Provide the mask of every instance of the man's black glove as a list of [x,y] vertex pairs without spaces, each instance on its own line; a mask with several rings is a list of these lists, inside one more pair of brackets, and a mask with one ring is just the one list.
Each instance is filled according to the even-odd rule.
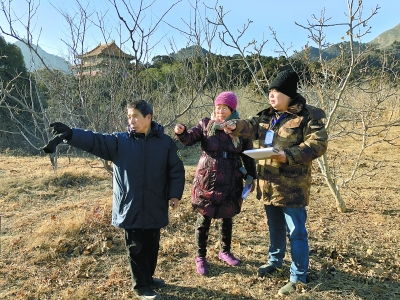
[[58,122],[56,122],[51,124],[50,123],[50,127],[54,128],[53,129],[52,133],[55,135],[60,135],[62,139],[69,140],[72,138],[72,129],[66,125],[62,123]]
[[62,139],[60,135],[55,135],[48,143],[48,144],[41,148],[45,153],[54,153],[56,150],[57,145],[63,142],[63,137]]
[[53,128],[52,132],[55,136],[49,141],[47,145],[42,148],[45,153],[54,153],[58,144],[62,143],[64,139],[69,141],[72,137],[72,129],[63,123],[57,122],[49,125]]

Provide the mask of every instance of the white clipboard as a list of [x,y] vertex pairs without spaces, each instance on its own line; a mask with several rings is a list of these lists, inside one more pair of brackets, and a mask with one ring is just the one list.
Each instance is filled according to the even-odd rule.
[[279,153],[279,151],[272,147],[267,147],[269,148],[265,148],[248,150],[243,151],[243,153],[255,159],[263,159],[268,158],[272,155],[275,155]]

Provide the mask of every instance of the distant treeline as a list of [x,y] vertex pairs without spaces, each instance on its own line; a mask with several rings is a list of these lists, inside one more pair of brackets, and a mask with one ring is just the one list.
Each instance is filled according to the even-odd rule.
[[[166,92],[159,90],[161,86],[169,85],[168,95],[161,95],[169,101],[176,101],[174,95],[183,89],[190,90],[183,78],[188,71],[198,77],[198,81],[204,81],[203,90],[220,89],[229,90],[247,87],[255,93],[268,90],[268,79],[272,78],[278,71],[289,66],[294,67],[308,84],[312,84],[314,76],[322,76],[320,57],[330,64],[332,74],[341,74],[342,62],[348,60],[348,44],[342,43],[331,47],[319,55],[315,48],[309,47],[288,58],[283,56],[278,57],[254,55],[243,58],[239,54],[230,56],[216,55],[195,46],[186,48],[172,55],[161,55],[153,57],[151,62],[128,67],[127,72],[115,77],[101,75],[86,80],[86,88],[94,90],[82,92],[82,80],[79,76],[62,74],[61,72],[44,70],[34,74],[27,72],[21,52],[19,48],[0,37],[0,83],[3,89],[9,90],[9,95],[0,92],[0,151],[18,149],[27,153],[38,153],[21,135],[21,120],[25,120],[23,124],[27,130],[40,131],[44,125],[34,121],[20,106],[17,99],[30,105],[45,110],[49,107],[60,107],[60,102],[66,101],[64,87],[69,86],[72,92],[68,94],[69,103],[67,109],[80,118],[82,126],[89,125],[83,117],[89,108],[80,106],[80,101],[90,99],[93,112],[99,107],[99,113],[103,103],[116,103],[118,109],[123,109],[129,99],[136,94],[151,96]],[[351,80],[357,80],[363,77],[379,77],[382,72],[390,73],[389,80],[396,80],[399,72],[400,42],[395,42],[387,49],[380,49],[356,43],[358,51],[366,51],[353,73]],[[130,91],[121,89],[118,99],[113,98],[109,90],[116,87],[122,86],[127,77],[131,78]],[[15,119],[15,111],[20,117],[26,114],[26,118]],[[98,125],[98,129],[106,129],[111,127]],[[116,121],[111,119],[103,121],[111,123]],[[333,76],[331,80],[342,80]],[[258,79],[258,85],[255,84],[254,77]],[[97,119],[102,122],[100,115]]]

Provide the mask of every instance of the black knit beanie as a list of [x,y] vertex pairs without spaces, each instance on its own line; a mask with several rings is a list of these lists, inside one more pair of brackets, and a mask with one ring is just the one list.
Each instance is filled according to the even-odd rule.
[[279,92],[283,93],[293,99],[297,92],[297,84],[299,80],[298,74],[294,71],[290,70],[285,70],[280,72],[279,72],[275,78],[270,84],[269,86],[269,90],[274,89],[278,90]]

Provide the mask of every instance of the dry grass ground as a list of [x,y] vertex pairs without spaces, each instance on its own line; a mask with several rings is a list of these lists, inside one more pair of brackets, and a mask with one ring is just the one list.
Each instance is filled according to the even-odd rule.
[[[0,243],[0,299],[134,299],[123,241],[122,230],[110,226],[112,188],[111,178],[97,159],[72,158],[70,162],[66,157],[60,157],[58,171],[53,173],[48,157],[16,157],[2,155],[0,159],[0,212],[1,216]],[[310,243],[310,281],[306,291],[293,295],[288,299],[400,299],[400,198],[399,147],[381,145],[379,150],[371,148],[367,154],[372,159],[384,158],[384,162],[375,176],[364,177],[352,183],[351,188],[342,191],[348,209],[347,213],[338,213],[333,199],[323,180],[315,175],[307,221]],[[229,267],[217,259],[219,247],[216,223],[212,226],[207,256],[211,268],[209,277],[201,277],[196,274],[194,262],[194,230],[195,216],[190,207],[190,188],[199,152],[197,147],[182,149],[187,173],[185,193],[178,211],[170,211],[170,225],[162,230],[162,239],[156,276],[165,279],[167,285],[160,291],[165,299],[275,299],[278,289],[287,281],[290,257],[286,257],[283,271],[271,277],[259,278],[256,274],[257,268],[267,260],[268,246],[268,232],[262,204],[251,195],[244,203],[242,213],[234,218],[233,253],[244,262],[238,267]],[[338,153],[337,144],[331,142],[329,152]]]

